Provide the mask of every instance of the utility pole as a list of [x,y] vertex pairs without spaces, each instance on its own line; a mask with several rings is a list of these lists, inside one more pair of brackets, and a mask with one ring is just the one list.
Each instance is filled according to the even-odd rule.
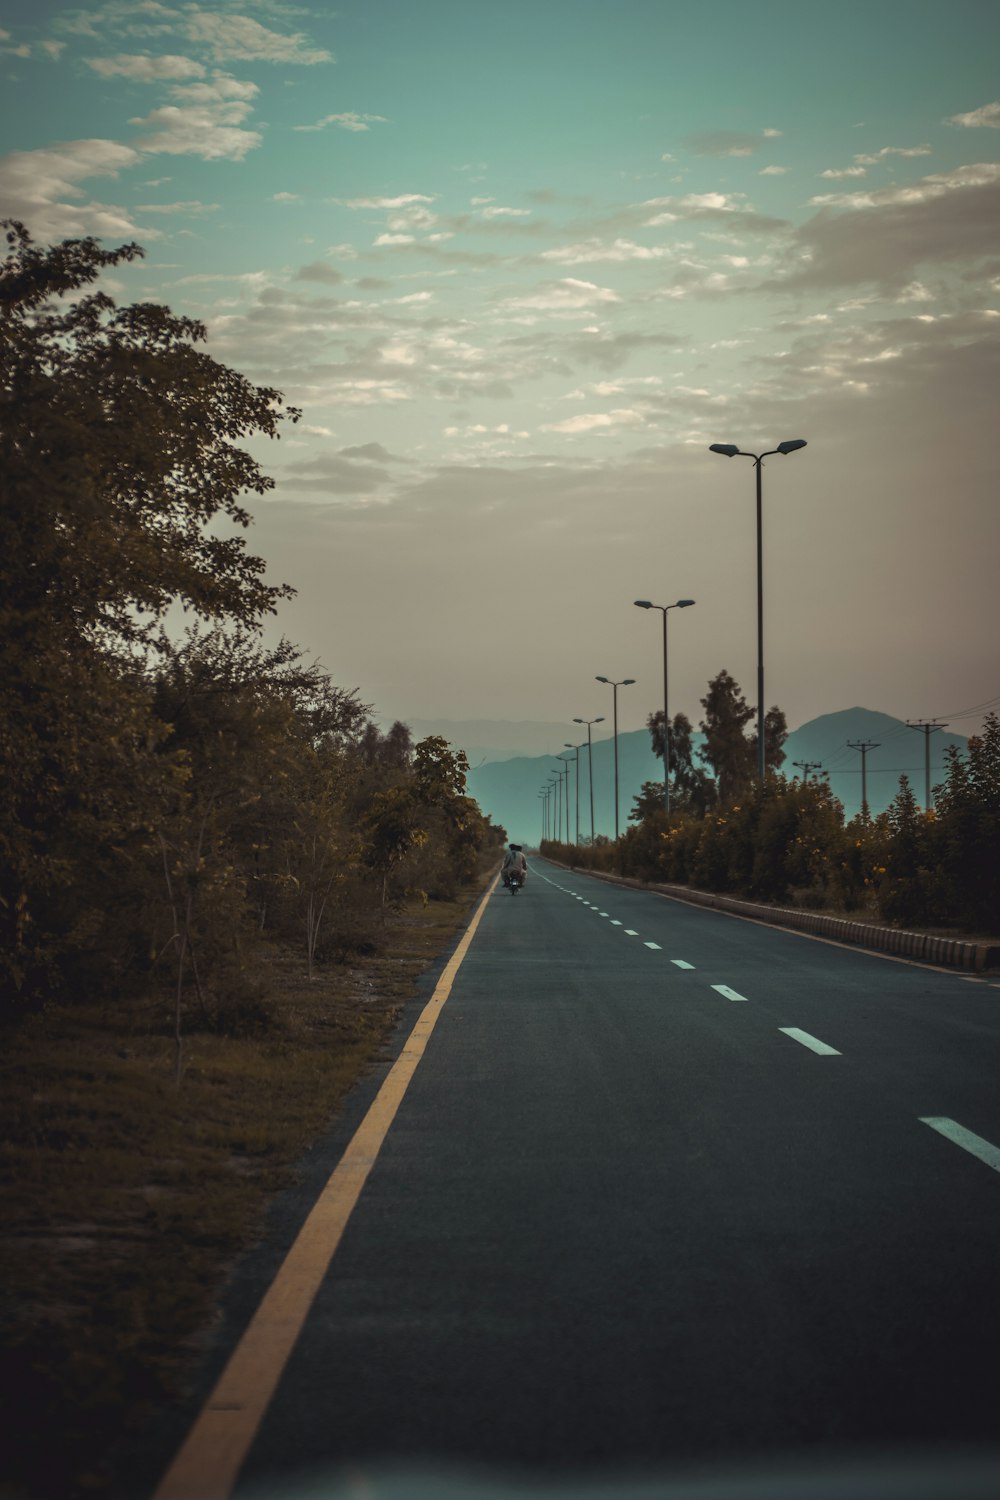
[[870,750],[880,747],[879,743],[867,740],[853,742],[847,741],[848,748],[860,751],[862,759],[862,795],[861,816],[864,823],[869,822],[869,813],[867,795],[866,770],[866,755]]
[[924,733],[925,741],[925,812],[929,812],[931,808],[930,773],[930,734],[947,726],[947,721],[912,721],[906,720],[907,725]]
[[822,763],[817,762],[799,761],[794,761],[793,764],[803,770],[803,776],[804,784],[808,782],[810,770],[818,770],[822,769]]

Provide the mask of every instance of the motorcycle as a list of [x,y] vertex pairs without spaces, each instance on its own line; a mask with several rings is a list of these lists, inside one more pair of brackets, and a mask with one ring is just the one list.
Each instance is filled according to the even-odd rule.
[[511,871],[507,878],[507,883],[512,895],[516,895],[518,891],[523,885],[523,875],[518,871]]

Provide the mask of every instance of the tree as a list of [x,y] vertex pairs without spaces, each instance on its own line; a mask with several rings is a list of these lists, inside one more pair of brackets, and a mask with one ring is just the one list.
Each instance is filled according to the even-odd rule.
[[247,554],[242,536],[219,534],[222,520],[244,531],[252,519],[239,498],[248,491],[264,494],[274,483],[238,443],[257,433],[276,438],[283,418],[299,418],[274,389],[258,388],[196,347],[206,336],[204,325],[152,303],[120,308],[100,291],[66,302],[56,300],[85,287],[100,271],[143,254],[135,244],[104,252],[94,239],[75,240],[47,250],[37,248],[23,225],[5,220],[9,250],[0,273],[0,345],[2,364],[0,445],[6,484],[0,566],[6,610],[45,642],[57,631],[131,641],[143,635],[143,616],[158,618],[176,600],[206,617],[253,623],[293,591],[264,583],[265,561]]
[[751,780],[755,763],[751,746],[744,734],[745,727],[754,718],[755,708],[747,704],[737,683],[724,668],[709,684],[706,696],[701,701],[706,714],[700,726],[706,742],[698,753],[702,760],[711,767],[715,777],[720,801],[725,805],[735,800]]
[[148,758],[160,733],[136,656],[154,641],[156,624],[175,601],[202,617],[254,625],[292,590],[264,582],[264,561],[247,553],[241,532],[251,521],[240,499],[247,490],[262,494],[273,484],[239,443],[257,433],[277,438],[282,420],[298,416],[273,390],[257,387],[195,347],[206,338],[203,325],[148,303],[119,309],[104,292],[84,292],[103,270],[142,255],[136,244],[106,251],[92,238],[39,249],[22,224],[4,220],[8,250],[0,271],[0,618],[4,660],[0,683],[0,779],[7,832],[0,846],[0,939],[9,959],[5,977],[14,990],[48,982],[78,915],[73,893],[86,888],[85,874],[160,816],[155,777],[146,775],[136,759]]
[[948,763],[945,784],[937,790],[936,842],[941,863],[944,891],[950,917],[973,930],[991,931],[996,928],[1000,911],[1000,718],[994,713],[987,715],[981,734],[970,737],[966,758],[953,746],[944,752]]
[[[788,735],[787,722],[784,712],[776,706],[772,706],[765,715],[765,774],[774,774],[779,770],[785,759],[784,745]],[[756,767],[758,762],[758,737],[756,733],[750,736],[748,741],[753,765]]]
[[364,861],[379,874],[381,883],[381,903],[383,907],[387,904],[389,879],[397,867],[413,849],[420,847],[427,839],[427,831],[418,824],[419,808],[413,796],[406,788],[391,787],[377,793],[362,824],[362,830],[365,840]]
[[[690,812],[702,817],[716,799],[716,788],[707,773],[694,762],[692,725],[686,715],[679,713],[674,716],[669,727],[670,766],[672,783],[671,792],[671,808],[673,812]],[[654,753],[663,758],[663,715],[662,711],[650,716],[647,722],[651,732]]]

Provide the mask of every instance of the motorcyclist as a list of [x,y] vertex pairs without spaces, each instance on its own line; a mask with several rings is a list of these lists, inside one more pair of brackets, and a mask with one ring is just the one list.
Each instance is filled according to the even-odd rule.
[[504,888],[509,887],[511,874],[515,872],[520,876],[521,885],[525,883],[527,871],[527,862],[521,846],[511,842],[505,854],[501,872]]

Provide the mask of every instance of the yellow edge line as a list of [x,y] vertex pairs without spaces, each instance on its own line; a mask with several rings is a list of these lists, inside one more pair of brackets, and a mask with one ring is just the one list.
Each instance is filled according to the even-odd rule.
[[156,1490],[152,1500],[226,1500],[235,1484],[242,1464],[264,1416],[369,1173],[374,1164],[498,881],[494,879],[398,1057],[339,1163],[331,1175],[187,1437]]

